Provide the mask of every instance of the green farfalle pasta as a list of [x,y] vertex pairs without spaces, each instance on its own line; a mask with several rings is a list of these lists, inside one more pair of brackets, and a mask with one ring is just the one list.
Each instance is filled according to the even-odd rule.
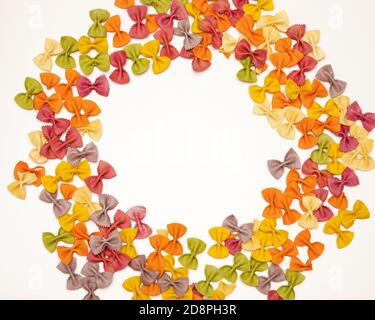
[[95,10],[91,10],[89,14],[91,19],[93,22],[92,26],[89,28],[88,32],[88,36],[92,37],[93,38],[105,38],[107,34],[105,27],[103,25],[104,22],[107,21],[110,16],[110,14],[107,10],[103,9],[93,9]]
[[144,73],[148,70],[150,66],[150,62],[148,59],[144,58],[140,58],[142,45],[140,44],[133,44],[129,45],[124,49],[128,58],[133,61],[132,68],[132,72],[137,75],[140,75]]
[[327,152],[329,148],[334,142],[334,141],[331,137],[326,134],[323,134],[318,137],[318,141],[317,146],[318,144],[318,149],[313,151],[311,154],[311,159],[317,164],[323,165],[324,164],[328,164],[329,162],[329,156]]
[[110,68],[110,59],[108,53],[102,52],[92,59],[89,55],[81,55],[79,59],[80,67],[82,71],[85,75],[88,75],[92,73],[95,67],[99,69],[104,72],[109,70]]
[[286,272],[285,276],[287,281],[288,281],[288,285],[282,286],[277,289],[277,294],[285,300],[295,300],[295,292],[294,288],[305,280],[305,276],[299,272],[294,272],[289,269]]
[[203,295],[207,297],[209,297],[213,295],[214,289],[211,283],[215,282],[219,282],[223,277],[222,271],[214,266],[210,265],[206,265],[205,268],[205,274],[206,280],[200,281],[196,284],[196,289]]
[[243,283],[249,286],[256,287],[257,287],[259,282],[259,278],[257,274],[255,273],[259,272],[263,272],[267,270],[269,265],[265,262],[260,262],[252,258],[251,257],[249,265],[248,270],[243,272],[240,277]]
[[70,233],[61,228],[60,228],[57,235],[56,236],[53,234],[49,232],[44,232],[42,235],[42,240],[45,247],[50,253],[53,253],[56,249],[58,243],[61,242],[67,243],[69,244],[73,244],[75,239]]
[[201,240],[196,238],[190,238],[187,240],[187,244],[190,251],[190,254],[183,254],[183,255],[179,257],[179,261],[182,266],[188,269],[196,270],[198,267],[198,260],[196,256],[199,254],[203,253],[206,248],[206,244]]
[[227,265],[220,268],[220,270],[223,274],[223,278],[232,283],[236,282],[238,277],[237,270],[244,271],[245,271],[249,270],[250,266],[250,262],[248,258],[242,253],[238,253],[234,256],[233,261],[233,265]]
[[56,65],[64,69],[74,69],[76,68],[76,64],[75,60],[71,55],[76,52],[78,51],[78,43],[76,39],[70,36],[63,36],[60,41],[61,45],[64,50],[64,52],[59,55],[56,59]]
[[26,92],[17,94],[14,99],[17,105],[22,108],[28,110],[33,110],[33,96],[43,91],[42,85],[41,85],[39,81],[33,78],[29,77],[28,76],[25,80],[24,84]]
[[151,6],[158,12],[156,13],[164,13],[168,11],[170,7],[171,3],[171,0],[141,0],[141,1],[144,5]]
[[242,63],[243,68],[237,72],[237,78],[241,81],[249,83],[255,83],[257,80],[257,76],[256,72],[252,69],[253,65],[253,64],[250,57],[246,57],[248,58],[242,59],[240,61],[241,65]]

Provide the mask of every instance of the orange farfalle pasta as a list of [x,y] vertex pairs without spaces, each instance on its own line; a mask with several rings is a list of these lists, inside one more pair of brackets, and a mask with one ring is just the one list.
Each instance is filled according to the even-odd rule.
[[60,185],[60,191],[65,201],[66,200],[70,200],[72,199],[74,194],[77,190],[78,188],[71,184],[63,183],[61,184]]
[[250,43],[256,46],[258,46],[264,42],[265,40],[263,35],[263,31],[262,29],[258,29],[254,30],[255,21],[252,17],[248,15],[245,15],[239,19],[236,24],[236,26],[237,30],[247,38]]
[[75,98],[70,98],[65,101],[65,108],[70,112],[74,114],[71,120],[72,127],[78,128],[83,127],[89,124],[89,117],[97,116],[102,112],[96,103],[90,100],[83,100],[82,97],[73,97]]
[[311,84],[309,80],[307,80],[301,92],[301,99],[304,106],[308,109],[312,107],[314,103],[316,98],[324,98],[328,96],[328,92],[324,85],[318,80],[315,79],[312,84]]
[[146,17],[146,26],[150,33],[152,33],[156,32],[159,28],[156,18],[157,15],[155,14],[147,14]]
[[13,175],[15,179],[18,179],[18,173],[28,173],[35,174],[36,178],[35,182],[33,182],[33,186],[39,187],[42,183],[42,179],[45,175],[45,168],[41,166],[37,166],[31,169],[27,163],[23,161],[19,161],[16,165],[13,171]]
[[304,149],[310,149],[314,147],[317,143],[317,138],[313,131],[315,127],[315,120],[310,118],[304,118],[300,123],[296,124],[296,128],[300,133],[301,131],[302,135],[299,140],[298,144],[299,148]]
[[162,275],[164,271],[166,262],[164,257],[162,253],[167,247],[169,243],[169,241],[167,237],[162,235],[154,235],[149,238],[150,243],[153,248],[154,248],[155,252],[152,252],[148,257],[146,261],[146,268],[158,271],[160,275]]
[[269,75],[271,77],[277,79],[280,84],[283,85],[285,84],[287,80],[287,76],[285,72],[284,73],[283,68],[286,68],[290,62],[290,58],[287,54],[281,53],[275,53],[271,55],[270,55],[269,59],[275,67],[276,69],[270,72]]
[[202,13],[205,13],[207,11],[208,7],[208,0],[192,0],[192,4]]
[[279,190],[275,188],[267,188],[269,189],[264,189],[262,192],[263,199],[269,203],[269,204],[263,211],[263,216],[266,218],[273,219],[277,219],[281,217],[283,213],[282,212],[281,208],[277,206],[277,199],[281,197],[283,193]]
[[286,67],[290,68],[296,65],[302,60],[304,56],[300,51],[292,49],[292,40],[289,38],[282,38],[277,41],[275,45],[275,49],[280,53],[286,54],[289,58],[288,63],[287,61]]
[[202,37],[202,42],[194,48],[193,47],[192,52],[196,58],[197,58],[204,61],[211,61],[212,59],[212,54],[209,48],[207,47],[211,44],[212,38],[212,37],[210,33],[203,33],[199,35]]
[[87,256],[88,254],[88,247],[84,240],[76,240],[75,241],[72,247],[58,246],[57,249],[57,253],[60,259],[65,265],[69,265],[72,262],[74,254],[76,254],[80,256]]
[[329,116],[325,121],[315,120],[314,126],[312,130],[315,135],[318,136],[324,133],[324,130],[327,130],[336,133],[340,132],[341,124],[340,126],[339,118],[335,117]]
[[141,292],[146,295],[151,297],[152,296],[159,296],[161,293],[160,287],[157,282],[155,282],[149,285],[142,284],[140,288],[140,292]]
[[[78,240],[82,240],[89,241],[90,237],[90,236],[88,233],[87,228],[84,222],[79,222],[77,223],[76,223],[70,233]],[[101,235],[100,233],[97,235]]]
[[56,85],[55,88],[56,93],[60,95],[63,100],[74,97],[73,96],[73,87],[76,87],[78,82],[78,78],[80,77],[80,73],[75,70],[69,69],[67,69],[65,73],[65,77],[67,81],[67,83],[61,83]]
[[40,79],[43,85],[49,90],[53,89],[56,86],[60,83],[61,79],[59,76],[53,73],[47,72],[40,74]]
[[272,263],[276,265],[279,265],[284,261],[285,257],[294,257],[298,255],[298,251],[296,246],[294,242],[288,239],[281,247],[281,249],[275,248],[273,248],[269,249],[270,252],[272,256]]
[[131,40],[131,38],[127,32],[121,30],[121,20],[119,15],[116,15],[111,17],[106,21],[104,26],[107,32],[116,33],[113,37],[113,46],[116,48],[120,48],[126,46]]
[[293,100],[288,97],[282,92],[277,92],[273,95],[272,100],[272,108],[276,109],[280,108],[280,109],[292,106],[300,109],[302,105],[302,103],[299,97]]
[[312,265],[312,261],[315,260],[321,256],[324,250],[324,245],[319,242],[311,242],[311,232],[308,230],[304,230],[297,235],[294,241],[295,247],[307,247],[307,253],[308,259],[305,263],[300,260],[297,256],[293,256],[291,260],[290,266],[290,270],[295,271],[301,272],[305,271],[312,270],[313,266]]
[[276,200],[276,205],[282,209],[283,209],[284,213],[282,217],[283,223],[285,225],[291,225],[298,221],[300,219],[301,215],[297,210],[289,208],[292,204],[293,200],[293,195],[291,194],[292,193],[284,192]]
[[333,196],[328,199],[328,203],[333,207],[337,209],[344,210],[346,210],[348,207],[348,200],[344,192],[343,192],[338,196]]
[[122,9],[126,9],[131,7],[134,6],[135,2],[134,0],[115,0],[115,6],[116,6]]
[[[317,184],[317,178],[314,176],[307,176],[303,178],[301,178],[301,177],[297,170],[293,169],[291,169],[287,176],[286,181],[287,185],[286,192],[290,192],[295,199],[301,200],[303,195],[312,195],[315,188]],[[302,190],[303,193],[301,193],[301,188]]]
[[228,16],[215,9],[215,3],[210,3],[207,8],[206,12],[204,12],[204,15],[205,17],[210,16],[214,16],[217,24],[217,27],[216,27],[219,32],[226,32],[231,26],[231,22],[228,17]]
[[187,230],[187,229],[184,225],[177,223],[172,223],[167,225],[167,229],[169,234],[172,236],[172,240],[170,241],[164,251],[171,255],[178,256],[182,255],[183,253],[183,248],[181,244],[178,240],[180,238],[184,236]]
[[42,91],[42,92],[34,96],[34,110],[38,110],[42,109],[45,105],[48,105],[52,111],[56,114],[60,113],[61,109],[62,109],[63,103],[62,99],[60,95],[56,93],[48,97],[45,92]]

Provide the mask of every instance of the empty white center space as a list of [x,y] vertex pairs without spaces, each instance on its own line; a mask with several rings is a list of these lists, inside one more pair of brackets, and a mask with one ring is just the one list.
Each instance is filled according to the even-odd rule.
[[[218,56],[211,70],[198,74],[192,72],[189,60],[174,61],[170,69],[166,73],[156,76],[150,72],[142,76],[132,77],[131,83],[124,86],[112,85],[110,99],[102,100],[102,119],[105,132],[100,143],[101,158],[113,164],[117,171],[116,183],[109,183],[105,191],[109,191],[120,198],[122,206],[128,207],[138,204],[146,206],[149,212],[148,220],[155,227],[162,227],[171,222],[180,222],[188,225],[198,234],[206,231],[210,227],[221,224],[222,220],[229,214],[237,214],[239,218],[248,221],[261,216],[260,190],[272,183],[263,178],[269,176],[265,163],[269,157],[280,155],[290,147],[290,142],[285,142],[269,128],[265,118],[260,118],[252,114],[252,104],[247,92],[248,86],[237,81],[235,76],[237,63],[228,63],[224,57]],[[218,70],[222,70],[222,76],[218,77]]]

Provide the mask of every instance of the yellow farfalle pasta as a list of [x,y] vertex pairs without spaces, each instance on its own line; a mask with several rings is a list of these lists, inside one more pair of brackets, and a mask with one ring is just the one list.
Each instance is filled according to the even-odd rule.
[[312,52],[308,55],[314,58],[315,60],[320,61],[324,59],[325,57],[325,52],[318,46],[320,41],[320,31],[318,30],[309,30],[311,31],[306,31],[306,32],[302,39],[304,41],[311,45],[312,49]]
[[270,126],[274,129],[278,128],[281,124],[283,120],[284,116],[284,109],[271,109],[271,107],[270,103],[267,99],[262,103],[256,103],[253,108],[253,113],[260,116],[266,116],[268,122]]
[[29,156],[30,160],[38,164],[42,164],[47,163],[48,159],[40,154],[40,151],[43,145],[47,142],[41,131],[33,131],[28,134],[29,139],[32,144],[33,144],[34,148],[30,151]]
[[120,231],[120,236],[123,243],[125,243],[121,248],[121,252],[126,255],[130,258],[132,259],[136,257],[138,255],[136,247],[134,245],[134,241],[136,238],[137,233],[137,229],[133,228],[125,228]]
[[266,100],[266,93],[275,93],[280,91],[280,84],[277,79],[268,76],[268,77],[265,78],[263,87],[257,85],[253,85],[249,87],[249,93],[254,102],[261,104]]
[[99,204],[92,201],[91,197],[91,193],[88,187],[86,186],[85,186],[78,189],[77,190],[73,195],[72,200],[81,205],[85,208],[90,215],[96,211],[98,211],[102,209],[100,205]]
[[284,111],[284,116],[285,122],[281,124],[281,125],[277,127],[277,131],[281,137],[282,137],[289,140],[294,140],[295,138],[295,125],[302,121],[305,117],[304,113],[299,109],[295,107],[287,107],[283,109]]
[[302,215],[298,223],[300,227],[307,229],[314,229],[318,228],[318,221],[314,213],[317,210],[322,206],[322,200],[314,196],[305,196],[302,198],[302,202],[304,209],[305,213]]
[[265,15],[259,18],[258,25],[259,28],[263,28],[269,26],[273,27],[279,31],[284,33],[288,30],[289,24],[289,19],[287,14],[286,11],[282,11],[273,16],[271,15]]
[[229,251],[227,247],[225,246],[224,241],[228,239],[230,235],[230,231],[227,229],[223,227],[214,227],[209,230],[209,234],[211,238],[215,241],[216,241],[216,244],[210,247],[208,251],[208,254],[214,258],[218,259],[222,259],[227,257],[229,255]]

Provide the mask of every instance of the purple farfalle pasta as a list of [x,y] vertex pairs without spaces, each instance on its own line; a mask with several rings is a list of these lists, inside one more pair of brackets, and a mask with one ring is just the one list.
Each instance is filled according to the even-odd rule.
[[271,264],[271,265],[268,270],[268,277],[260,276],[259,277],[258,285],[257,287],[258,291],[259,291],[265,295],[269,295],[268,294],[271,288],[271,283],[274,282],[281,282],[285,280],[285,274],[283,270],[278,266]]
[[96,279],[96,282],[99,289],[108,287],[112,282],[113,278],[113,273],[105,271],[104,272],[100,272],[99,263],[97,263],[87,262],[83,267],[81,271],[81,274],[87,277],[92,277]]
[[228,229],[232,232],[238,233],[237,234],[242,243],[245,243],[250,240],[253,234],[253,224],[251,223],[244,224],[240,226],[238,225],[238,221],[236,217],[232,215],[226,218],[223,223],[223,227],[227,228]]
[[129,264],[130,268],[136,271],[139,271],[140,273],[141,280],[144,285],[150,285],[156,281],[159,275],[159,272],[154,270],[149,269],[145,269],[146,259],[145,255],[139,255],[133,259],[132,260]]
[[177,36],[184,37],[184,47],[186,50],[190,50],[194,48],[199,45],[202,41],[202,37],[198,35],[191,33],[190,32],[190,24],[189,19],[184,19],[186,20],[179,21],[177,26],[174,30],[174,34]]
[[99,195],[99,202],[102,208],[102,209],[97,211],[92,214],[91,219],[94,222],[99,226],[104,227],[110,227],[111,223],[111,220],[108,214],[108,212],[114,209],[115,209],[119,202],[116,198],[110,195],[109,195],[101,194],[103,195]]
[[78,274],[75,273],[75,271],[77,266],[77,262],[76,258],[73,258],[72,262],[68,265],[66,265],[61,262],[57,265],[57,269],[63,273],[69,275],[68,279],[67,280],[67,290],[76,290],[81,288],[82,286],[81,282],[82,278],[82,276]]
[[49,203],[53,205],[53,211],[56,217],[57,218],[61,217],[69,211],[71,207],[71,203],[70,202],[63,199],[57,199],[57,192],[55,193],[50,193],[46,190],[42,190],[39,197],[40,200],[46,203]]
[[68,148],[67,153],[67,159],[73,167],[76,167],[79,162],[84,159],[85,159],[89,162],[94,163],[98,161],[99,154],[98,149],[94,142],[92,142],[88,144],[80,151],[79,149],[72,148]]
[[298,155],[295,150],[291,148],[287,153],[285,156],[283,161],[275,160],[269,160],[267,163],[268,168],[272,176],[276,179],[280,179],[282,177],[285,168],[294,169],[299,169],[301,168],[301,164],[300,159]]
[[171,287],[173,288],[176,294],[180,297],[181,297],[185,294],[188,289],[189,285],[189,278],[185,277],[178,278],[174,280],[166,273],[165,272],[159,280],[158,279],[158,284],[160,287],[161,292],[163,292],[167,290]]
[[335,75],[333,69],[331,65],[326,65],[319,69],[316,75],[316,78],[321,81],[329,83],[330,87],[329,89],[330,95],[333,98],[337,97],[343,94],[346,89],[347,85],[347,83],[341,80],[339,80],[335,79]]
[[90,238],[90,247],[95,256],[96,255],[97,255],[104,251],[107,248],[117,251],[119,251],[122,243],[120,235],[118,230],[113,230],[106,238],[99,236],[95,235],[91,235]]

